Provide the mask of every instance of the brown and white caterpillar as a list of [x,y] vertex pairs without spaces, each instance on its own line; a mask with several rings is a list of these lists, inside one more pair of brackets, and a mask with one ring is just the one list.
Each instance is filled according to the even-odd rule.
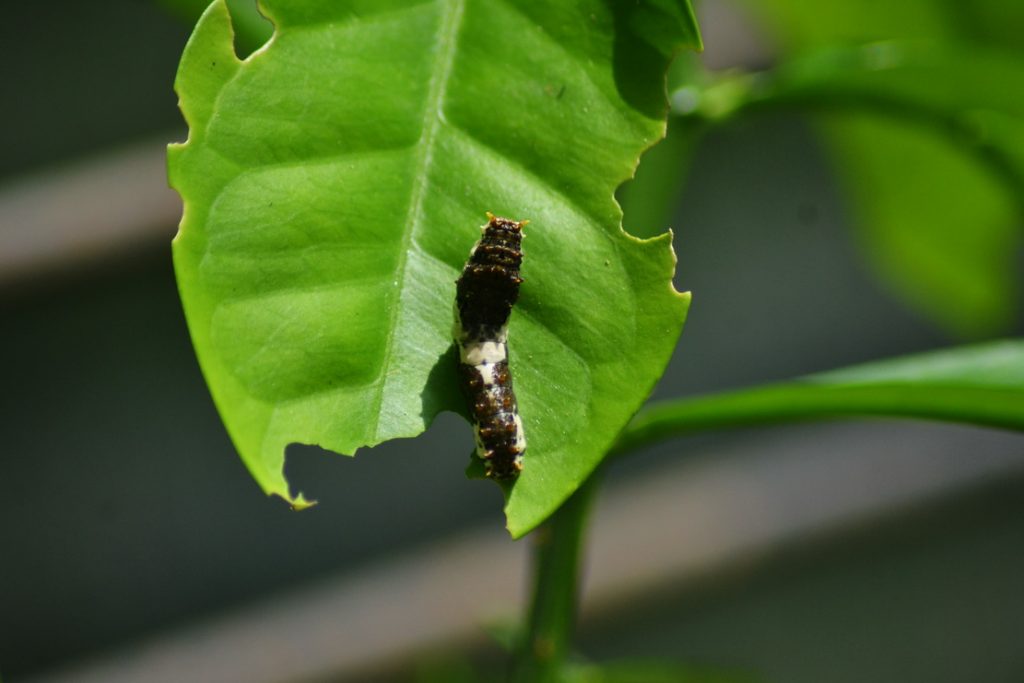
[[489,222],[483,228],[483,235],[472,250],[457,284],[454,336],[459,349],[459,376],[474,425],[477,456],[484,461],[486,476],[496,479],[514,479],[522,470],[526,441],[508,366],[507,325],[512,307],[517,300],[522,280],[520,276],[522,227],[528,223],[494,216],[488,212]]

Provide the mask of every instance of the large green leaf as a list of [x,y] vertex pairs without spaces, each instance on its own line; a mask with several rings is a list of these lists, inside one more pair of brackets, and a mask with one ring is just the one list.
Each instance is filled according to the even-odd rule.
[[524,285],[510,324],[511,364],[529,443],[524,472],[508,494],[506,509],[511,534],[521,536],[545,518],[584,481],[652,388],[676,343],[689,300],[670,286],[675,261],[668,234],[643,242],[623,232],[613,192],[633,171],[640,152],[664,134],[664,69],[678,46],[699,44],[690,8],[678,0],[541,2],[486,0],[266,1],[264,11],[277,27],[269,44],[241,62],[232,51],[231,25],[224,3],[217,0],[201,18],[183,56],[176,86],[190,130],[188,142],[170,149],[170,181],[185,199],[185,214],[173,248],[179,286],[198,357],[222,417],[246,464],[263,489],[302,507],[306,499],[290,492],[283,474],[284,447],[293,442],[317,444],[340,453],[420,433],[441,410],[462,410],[451,349],[453,285],[487,211],[531,221],[525,242]]
[[908,417],[970,423],[1024,431],[1024,340],[1006,340],[880,361],[814,375],[795,381],[701,397],[668,402],[644,410],[623,433],[616,450],[625,451],[675,435],[725,427],[850,416]]

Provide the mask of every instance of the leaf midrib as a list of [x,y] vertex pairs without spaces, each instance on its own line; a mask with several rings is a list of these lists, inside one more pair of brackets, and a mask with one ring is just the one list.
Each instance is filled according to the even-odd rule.
[[380,439],[381,410],[391,377],[387,372],[398,333],[397,325],[401,310],[407,283],[405,275],[413,235],[419,230],[423,204],[427,194],[428,172],[433,162],[435,140],[443,122],[442,105],[446,97],[448,84],[453,68],[457,43],[456,38],[464,12],[465,0],[454,0],[441,3],[442,13],[435,44],[439,46],[424,108],[423,127],[418,143],[419,155],[413,174],[413,186],[405,221],[407,228],[403,233],[396,272],[398,287],[390,312],[390,322],[378,382],[384,380],[376,394],[373,415],[373,440]]

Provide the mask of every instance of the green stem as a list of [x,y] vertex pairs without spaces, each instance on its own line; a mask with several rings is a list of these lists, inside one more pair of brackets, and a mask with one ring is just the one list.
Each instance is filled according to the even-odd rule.
[[554,683],[560,680],[561,674],[569,649],[575,621],[579,586],[580,558],[584,525],[599,474],[595,473],[562,506],[551,519],[530,536],[535,544],[533,563],[533,593],[528,617],[527,630],[514,663],[511,679],[512,683]]
[[1015,430],[1024,430],[1024,406],[1021,389],[1013,387],[947,387],[939,385],[911,386],[890,385],[840,386],[794,382],[736,391],[696,398],[663,402],[644,409],[623,431],[612,450],[612,454],[619,454],[670,438],[696,432],[716,429],[844,417],[863,417],[867,416],[913,418],[965,423]]

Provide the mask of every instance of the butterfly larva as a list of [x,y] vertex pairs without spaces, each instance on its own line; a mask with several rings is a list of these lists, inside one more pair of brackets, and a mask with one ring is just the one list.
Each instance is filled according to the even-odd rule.
[[521,470],[526,441],[508,366],[507,325],[511,310],[518,297],[521,280],[519,271],[523,256],[521,250],[521,229],[529,221],[517,221],[488,215],[489,220],[480,239],[474,247],[457,283],[454,336],[460,353],[459,373],[462,387],[468,401],[470,414],[473,420],[477,455],[484,461],[486,476],[497,479],[514,479]]

